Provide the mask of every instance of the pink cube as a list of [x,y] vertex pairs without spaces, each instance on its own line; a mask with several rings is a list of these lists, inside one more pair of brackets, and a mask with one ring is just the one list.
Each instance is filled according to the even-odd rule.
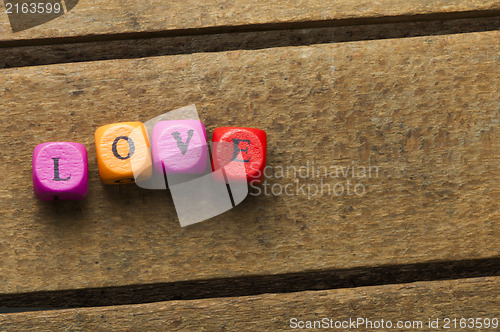
[[63,200],[80,200],[86,197],[88,189],[88,165],[86,148],[82,144],[69,142],[50,142],[37,145],[33,152],[33,183],[35,195],[42,201]]
[[178,174],[182,173],[191,174],[201,174],[205,172],[207,168],[208,161],[206,133],[205,128],[202,122],[198,120],[171,120],[169,121],[160,121],[154,126],[152,134],[151,143],[152,152],[154,167],[156,171],[163,172],[167,174]]

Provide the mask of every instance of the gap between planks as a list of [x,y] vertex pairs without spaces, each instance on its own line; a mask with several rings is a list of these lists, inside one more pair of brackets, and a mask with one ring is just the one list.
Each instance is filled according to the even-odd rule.
[[472,19],[495,17],[500,15],[500,10],[496,9],[489,10],[475,10],[452,12],[443,12],[423,14],[371,17],[363,17],[321,20],[312,20],[272,23],[216,26],[212,27],[183,28],[172,30],[127,32],[100,34],[88,34],[75,36],[48,38],[40,38],[5,40],[0,41],[0,47],[13,47],[76,43],[136,39],[144,39],[165,37],[191,36],[227,33],[268,31],[279,30],[308,29],[312,28],[369,25],[377,24],[421,22],[437,20]]
[[230,32],[218,32],[214,34],[202,34],[202,31],[197,30],[200,34],[170,37],[147,34],[113,39],[111,35],[109,40],[90,39],[85,41],[77,38],[69,40],[62,39],[58,40],[61,44],[36,45],[36,41],[32,39],[32,45],[15,46],[7,47],[0,42],[0,63],[0,68],[6,68],[47,65],[61,63],[97,61],[119,59],[133,59],[145,57],[240,50],[254,50],[277,47],[298,46],[327,43],[350,42],[367,40],[403,38],[477,32],[497,30],[500,26],[500,16],[471,19],[436,20],[430,21],[326,27],[304,28],[297,29],[243,32],[234,31]]
[[132,285],[115,287],[80,289],[12,294],[0,294],[0,313],[7,311],[1,307],[7,308],[24,307],[52,309],[79,307],[89,307],[134,304],[178,300],[189,300],[226,297],[237,297],[270,293],[286,293],[317,290],[323,290],[419,282],[495,276],[500,276],[500,257],[496,258],[443,262],[437,262],[388,266],[359,268],[325,271],[315,271],[276,275],[251,276],[205,280],[200,280],[155,284]]
[[[195,330],[218,331],[283,331],[298,328],[297,321],[320,322],[326,319],[331,322],[331,329],[347,321],[348,328],[375,331],[382,329],[396,329],[405,331],[447,329],[462,326],[465,322],[469,329],[497,325],[500,311],[500,298],[496,291],[500,284],[500,277],[491,277],[431,282],[420,282],[403,285],[390,285],[349,289],[304,292],[284,294],[268,294],[235,298],[225,298],[188,301],[176,301],[134,305],[33,312],[0,315],[0,324],[3,331],[99,331],[104,330],[149,331],[191,331]],[[359,326],[352,326],[351,319],[356,321],[360,317],[367,323],[359,322]],[[407,322],[403,325],[397,327],[399,322]]]

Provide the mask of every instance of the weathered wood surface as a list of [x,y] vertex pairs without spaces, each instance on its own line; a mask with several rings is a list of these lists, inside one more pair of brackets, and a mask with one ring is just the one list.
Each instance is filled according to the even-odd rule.
[[[246,51],[237,51],[8,69],[0,71],[0,109],[6,115],[0,125],[0,294],[152,283],[349,268],[498,257],[500,158],[498,75],[499,31],[441,36],[368,41]],[[318,166],[379,166],[379,177],[350,179],[366,186],[366,195],[321,196],[293,195],[248,197],[242,205],[212,220],[186,228],[179,228],[169,193],[143,190],[134,186],[104,187],[98,179],[93,134],[98,126],[118,121],[145,121],[169,110],[195,102],[209,134],[218,126],[248,126],[266,129],[269,139],[268,164],[275,166],[304,166],[313,162]],[[41,203],[33,197],[31,181],[31,152],[37,143],[61,140],[83,142],[89,150],[89,196],[84,202]],[[319,179],[270,178],[272,184],[320,184]],[[324,183],[346,185],[347,178],[325,178]]]
[[[13,33],[9,20],[4,7],[0,7],[0,41],[90,36],[113,34],[192,30],[206,28],[224,28],[238,26],[270,25],[284,23],[288,25],[306,22],[323,22],[335,20],[350,22],[360,22],[364,19],[377,19],[384,18],[387,22],[397,17],[401,20],[407,20],[419,15],[438,17],[477,16],[489,15],[500,10],[500,0],[443,0],[439,1],[427,0],[423,1],[389,0],[374,1],[366,0],[346,0],[330,1],[326,0],[306,1],[252,1],[248,0],[230,1],[211,0],[207,1],[187,0],[173,0],[169,1],[159,0],[144,1],[96,0],[82,0],[66,14],[41,25]],[[29,26],[33,17],[19,15],[15,25]],[[72,7],[76,0],[66,0],[66,7]]]
[[[125,331],[276,331],[289,330],[297,321],[320,321],[325,318],[329,320],[342,322],[364,318],[366,323],[360,323],[359,329],[365,331],[382,330],[370,327],[368,320],[375,326],[383,320],[386,327],[390,321],[394,328],[399,324],[411,324],[412,328],[394,329],[400,331],[431,330],[444,330],[445,319],[457,319],[457,324],[464,318],[498,319],[500,315],[500,277],[483,278],[398,284],[380,286],[280,294],[267,294],[256,296],[161,302],[146,304],[33,312],[0,315],[0,326],[3,331]],[[438,329],[428,327],[428,322],[438,320]],[[451,321],[448,326],[453,331],[462,330],[458,324],[456,329]],[[476,327],[465,330],[481,330]],[[487,331],[496,330],[490,327]]]
[[34,45],[19,47],[10,47],[0,48],[0,68],[43,65],[61,63],[133,58],[196,53],[203,52],[217,52],[234,50],[257,49],[276,47],[303,46],[322,43],[345,42],[394,38],[403,38],[432,35],[438,35],[496,30],[500,25],[500,16],[469,19],[438,20],[398,23],[357,25],[318,28],[222,33],[215,34],[154,38],[85,42],[51,45]]

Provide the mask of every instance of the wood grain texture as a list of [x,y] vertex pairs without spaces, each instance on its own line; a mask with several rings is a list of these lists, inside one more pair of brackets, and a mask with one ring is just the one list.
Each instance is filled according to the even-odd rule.
[[[498,75],[499,31],[476,33],[318,45],[310,47],[288,47],[251,51],[237,51],[8,69],[0,71],[0,109],[9,114],[0,124],[0,214],[0,294],[113,286],[312,271],[498,257],[500,161]],[[217,126],[246,126],[264,129],[268,135],[268,165],[301,167],[314,162],[316,166],[377,166],[378,177],[350,179],[366,186],[366,195],[319,195],[308,198],[303,190],[293,195],[249,196],[242,205],[210,221],[180,229],[169,193],[143,190],[133,186],[106,187],[99,182],[92,137],[97,126],[122,121],[145,121],[173,108],[196,103],[209,137]],[[33,146],[48,141],[74,141],[84,143],[89,151],[89,196],[84,202],[41,203],[32,194],[30,160]],[[267,179],[272,184],[320,184],[319,178],[289,177]],[[323,183],[346,185],[347,178],[328,178]]]
[[301,24],[305,22],[325,22],[333,20],[347,21],[354,20],[393,17],[408,19],[420,15],[435,15],[442,18],[454,13],[472,13],[476,16],[500,10],[500,0],[442,0],[437,2],[432,0],[419,1],[391,0],[372,1],[366,0],[342,0],[334,1],[322,0],[310,1],[306,0],[294,1],[251,1],[247,0],[229,1],[211,0],[202,2],[193,0],[174,0],[168,1],[158,0],[144,1],[132,0],[128,1],[112,0],[81,0],[69,13],[35,27],[13,33],[4,7],[0,7],[0,41],[91,36],[110,34],[191,30],[207,28],[221,28],[225,27],[286,24]]
[[476,32],[497,30],[500,25],[500,16],[483,18],[443,20],[383,24],[377,24],[301,29],[223,33],[159,38],[146,38],[138,39],[71,43],[67,44],[25,46],[21,47],[8,47],[0,48],[0,68],[44,65],[60,63],[122,59],[207,52],[216,52],[236,50],[254,50],[274,47],[305,46],[315,44],[397,38],[402,38]]
[[[270,294],[244,297],[162,302],[134,305],[32,312],[0,315],[0,325],[3,331],[115,331],[277,331],[290,330],[290,319],[295,318],[302,321],[316,321],[325,318],[335,321],[345,321],[350,319],[364,318],[374,322],[384,320],[385,324],[389,321],[395,326],[399,322],[409,321],[413,324],[421,324],[422,328],[396,329],[400,331],[431,330],[427,324],[429,320],[438,321],[442,331],[445,319],[478,318],[500,318],[500,277],[483,278],[427,282],[319,291],[313,291],[283,294]],[[379,330],[370,328],[360,324],[360,330],[366,331]],[[458,327],[450,330],[463,330]]]

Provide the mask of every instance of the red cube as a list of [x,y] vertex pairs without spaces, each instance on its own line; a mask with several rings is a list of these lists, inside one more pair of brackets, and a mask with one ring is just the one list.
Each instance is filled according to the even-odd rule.
[[214,130],[212,139],[213,143],[212,150],[212,167],[214,171],[223,168],[227,181],[236,180],[245,180],[248,182],[259,183],[263,180],[266,163],[267,143],[267,137],[265,132],[261,129],[238,127],[221,127]]

